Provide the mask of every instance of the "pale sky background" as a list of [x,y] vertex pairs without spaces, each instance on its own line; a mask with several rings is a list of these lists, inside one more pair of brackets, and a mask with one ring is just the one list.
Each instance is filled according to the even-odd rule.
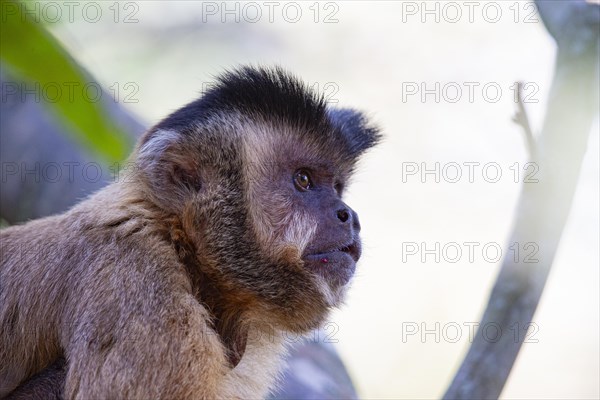
[[[174,1],[120,2],[116,16],[114,2],[101,2],[102,15],[97,19],[89,8],[87,21],[76,7],[73,23],[64,15],[60,23],[49,26],[81,63],[107,87],[119,90],[119,100],[149,126],[194,98],[223,69],[246,63],[281,64],[332,97],[338,104],[366,110],[381,127],[386,138],[381,146],[365,157],[346,200],[361,216],[365,251],[346,305],[330,317],[337,329],[332,335],[362,397],[382,399],[441,397],[468,347],[469,324],[478,322],[500,263],[486,260],[480,251],[484,245],[510,252],[506,243],[520,186],[513,179],[516,162],[522,179],[526,155],[522,132],[511,120],[515,107],[512,85],[518,79],[529,83],[527,108],[534,130],[539,132],[552,76],[555,47],[530,2],[475,2],[470,17],[467,2],[426,2],[430,14],[424,13],[422,2],[296,2],[277,2],[269,22],[269,3],[227,3],[231,14],[223,14],[222,2]],[[575,201],[541,304],[533,321],[537,330],[521,351],[502,397],[508,399],[599,399],[599,131],[597,120],[592,132]],[[403,243],[424,243],[428,249],[457,242],[464,253],[458,262],[449,262],[455,253],[449,252],[436,263],[432,254],[422,262],[419,254],[402,256]],[[402,176],[404,167],[434,168],[436,162],[447,169],[438,184],[429,174],[423,184],[419,175]],[[435,330],[438,322],[439,344],[434,334],[406,336],[408,326]],[[491,162],[503,175],[493,184],[494,168],[483,175],[482,167]],[[457,173],[450,163],[459,163],[463,176],[458,183],[447,182]],[[471,183],[465,162],[479,162]],[[472,263],[464,242],[478,242]],[[421,100],[421,85],[432,92]],[[435,102],[435,83],[439,83],[439,102]],[[521,257],[531,252],[520,244]],[[461,339],[453,342],[459,326]],[[473,99],[469,100],[469,87],[473,87]],[[416,88],[420,91],[411,95],[407,90]]]

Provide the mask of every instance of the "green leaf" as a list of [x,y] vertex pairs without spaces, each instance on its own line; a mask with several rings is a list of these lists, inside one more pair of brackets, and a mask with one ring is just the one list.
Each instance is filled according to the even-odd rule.
[[87,79],[77,64],[55,38],[38,22],[32,19],[32,13],[23,13],[25,5],[22,1],[0,0],[0,59],[8,65],[25,81],[28,89],[33,88],[47,94],[41,98],[47,106],[60,116],[74,134],[76,140],[109,163],[123,160],[130,148],[130,138],[108,116],[98,96],[100,85]]

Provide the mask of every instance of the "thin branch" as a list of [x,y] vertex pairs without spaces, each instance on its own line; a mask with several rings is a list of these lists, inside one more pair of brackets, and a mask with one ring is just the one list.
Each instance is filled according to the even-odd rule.
[[531,128],[526,110],[524,106],[523,97],[523,82],[516,82],[517,86],[517,110],[514,115],[512,119],[515,123],[521,126],[525,135],[526,144],[529,155],[530,160],[534,159],[535,149],[535,141],[532,129]]

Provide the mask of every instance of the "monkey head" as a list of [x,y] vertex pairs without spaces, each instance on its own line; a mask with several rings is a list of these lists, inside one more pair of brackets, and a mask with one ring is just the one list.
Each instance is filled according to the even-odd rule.
[[289,331],[304,332],[319,325],[332,307],[340,304],[361,253],[359,217],[342,199],[347,182],[360,155],[379,140],[377,129],[368,123],[363,115],[353,110],[329,108],[321,97],[281,69],[246,68],[221,75],[216,85],[201,97],[160,122],[143,137],[134,153],[134,160],[145,197],[161,211],[163,220],[172,237],[183,238],[191,250],[186,262],[202,273],[202,279],[231,307],[220,312],[260,316],[263,321]]

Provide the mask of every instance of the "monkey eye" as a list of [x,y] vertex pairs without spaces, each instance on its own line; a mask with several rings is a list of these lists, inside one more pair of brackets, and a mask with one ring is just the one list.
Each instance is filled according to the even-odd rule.
[[309,174],[307,170],[303,169],[299,169],[301,170],[296,171],[294,175],[294,183],[298,190],[305,191],[310,190],[313,186],[313,184]]

